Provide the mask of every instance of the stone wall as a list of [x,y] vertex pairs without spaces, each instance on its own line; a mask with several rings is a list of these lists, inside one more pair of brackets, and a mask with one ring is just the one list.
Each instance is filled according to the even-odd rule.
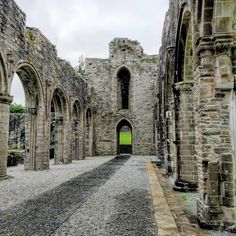
[[[6,162],[8,146],[8,123],[9,105],[12,100],[10,93],[11,81],[15,73],[17,73],[22,83],[25,92],[27,111],[26,119],[25,140],[26,150],[25,169],[39,170],[49,168],[50,132],[51,114],[55,107],[56,119],[61,121],[61,128],[63,131],[63,136],[58,145],[57,150],[61,152],[61,161],[69,164],[72,160],[72,142],[71,131],[73,126],[72,115],[75,104],[80,104],[81,112],[80,116],[82,117],[80,126],[84,127],[84,112],[87,106],[87,83],[77,75],[75,71],[68,62],[57,57],[56,47],[36,28],[30,28],[25,25],[25,15],[17,5],[14,0],[0,0],[0,128],[0,139],[1,143],[0,152],[0,176],[6,174]],[[80,158],[84,158],[84,144],[79,149],[83,149],[80,153]],[[84,131],[86,129],[81,128],[81,132],[82,143],[84,143]]]
[[10,114],[9,131],[9,137],[8,144],[10,149],[24,149],[25,147],[25,117],[24,113],[12,113]]
[[[86,75],[89,87],[94,89],[94,141],[95,153],[98,155],[109,154],[113,155],[117,153],[117,125],[122,119],[126,119],[132,126],[133,144],[133,154],[155,154],[154,137],[154,84],[157,77],[157,73],[158,57],[155,55],[151,56],[143,54],[143,49],[137,41],[132,41],[125,38],[115,38],[109,45],[109,59],[86,58]],[[124,68],[130,73],[129,98],[129,109],[120,109],[119,104],[120,95],[119,93],[118,72]]]
[[198,183],[199,198],[197,203],[198,207],[198,219],[201,225],[205,227],[216,228],[223,227],[234,231],[236,222],[235,181],[236,177],[235,172],[235,107],[236,44],[236,31],[235,22],[236,2],[231,0],[221,1],[193,1],[170,1],[170,9],[167,14],[163,37],[163,45],[160,51],[160,58],[165,58],[160,63],[160,81],[158,88],[158,106],[159,110],[158,119],[159,155],[169,174],[176,173],[176,188],[183,191],[192,190]]

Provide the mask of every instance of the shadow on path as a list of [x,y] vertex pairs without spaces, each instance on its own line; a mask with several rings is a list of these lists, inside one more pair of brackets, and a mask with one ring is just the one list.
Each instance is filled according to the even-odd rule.
[[101,186],[107,182],[124,164],[131,157],[127,155],[128,156],[118,156],[98,167],[66,182],[53,189],[13,207],[1,212],[0,213],[0,235],[43,235],[43,236],[51,234],[73,214],[77,209],[81,207],[86,200]]

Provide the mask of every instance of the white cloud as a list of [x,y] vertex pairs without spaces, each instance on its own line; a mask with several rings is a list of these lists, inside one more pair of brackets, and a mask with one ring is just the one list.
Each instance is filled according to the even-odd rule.
[[26,13],[27,19],[27,25],[39,28],[43,33],[57,48],[59,56],[69,61],[74,65],[77,64],[79,56],[82,54],[86,57],[108,57],[108,43],[115,37],[126,37],[140,42],[144,49],[145,53],[150,54],[157,54],[161,43],[161,36],[164,19],[165,14],[169,5],[169,0],[121,0],[117,1],[109,0],[30,0],[15,0],[22,10]]

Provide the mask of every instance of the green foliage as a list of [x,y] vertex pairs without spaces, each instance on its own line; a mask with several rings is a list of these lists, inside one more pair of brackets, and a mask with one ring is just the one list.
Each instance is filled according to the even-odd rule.
[[76,72],[82,77],[86,76],[85,75],[85,60],[83,56],[84,55],[81,55],[78,60],[78,64],[75,68]]
[[131,145],[132,143],[132,136],[131,132],[120,132],[120,144],[123,145]]
[[10,105],[10,113],[25,113],[26,111],[26,107],[21,104],[13,103]]
[[33,48],[35,48],[36,44],[35,46],[36,41],[35,43],[35,37],[32,32],[28,29],[25,29],[25,33],[24,31],[25,37]]

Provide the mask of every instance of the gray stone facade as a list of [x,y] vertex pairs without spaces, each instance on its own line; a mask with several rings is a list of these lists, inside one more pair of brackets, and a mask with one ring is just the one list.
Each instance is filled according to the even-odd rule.
[[[96,155],[100,155],[109,154],[113,155],[117,153],[117,127],[120,121],[125,120],[129,122],[132,127],[132,134],[133,142],[132,144],[133,154],[155,154],[154,137],[154,130],[153,126],[154,120],[154,84],[157,77],[158,59],[157,55],[145,55],[142,48],[138,42],[123,38],[115,38],[109,45],[109,59],[90,58],[86,58],[86,78],[88,83],[88,87],[94,92],[94,102],[93,107],[94,115],[94,151]],[[128,101],[127,107],[122,108],[119,73],[125,73],[125,70],[129,75],[129,85],[127,84]]]
[[199,195],[197,203],[198,219],[201,226],[212,228],[226,228],[235,232],[236,224],[236,167],[236,93],[236,2],[232,0],[188,0],[170,0],[170,6],[166,16],[159,56],[155,55],[145,55],[139,42],[123,38],[115,38],[109,45],[109,55],[108,59],[86,58],[86,81],[79,77],[69,63],[57,57],[56,49],[38,29],[26,27],[24,14],[13,0],[0,0],[0,173],[0,177],[7,175],[8,142],[14,147],[16,138],[9,129],[9,105],[12,100],[10,92],[13,77],[16,72],[22,82],[25,91],[27,111],[25,115],[25,170],[43,170],[49,168],[49,158],[54,157],[55,164],[70,163],[74,159],[82,159],[86,156],[99,155],[114,155],[121,152],[121,146],[119,142],[119,133],[124,127],[132,132],[132,145],[124,150],[134,154],[157,155],[165,167],[168,174],[176,177],[174,189],[182,191],[198,191]]
[[231,230],[235,229],[236,216],[235,171],[235,112],[236,47],[236,2],[231,0],[199,1],[177,1],[171,0],[164,27],[162,47],[160,51],[160,77],[158,93],[157,134],[159,147],[158,154],[165,166],[168,173],[176,175],[175,189],[184,191],[198,189],[199,193],[198,203],[198,220],[202,226],[214,228],[225,227]]
[[[87,107],[87,85],[85,81],[79,77],[69,63],[57,57],[56,49],[42,33],[38,29],[26,27],[25,22],[25,15],[13,0],[6,1],[0,0],[0,144],[0,176],[6,175],[8,148],[9,126],[9,105],[13,99],[10,94],[11,82],[15,73],[17,73],[22,83],[25,92],[27,111],[25,115],[25,170],[41,170],[49,168],[51,121],[53,115],[56,122],[56,144],[54,150],[55,163],[70,163],[73,158],[80,159],[84,158],[85,150],[84,133],[85,111]],[[75,139],[72,134],[72,129],[75,129],[75,122],[77,135],[80,142],[73,143]],[[74,146],[74,149],[70,148]]]

